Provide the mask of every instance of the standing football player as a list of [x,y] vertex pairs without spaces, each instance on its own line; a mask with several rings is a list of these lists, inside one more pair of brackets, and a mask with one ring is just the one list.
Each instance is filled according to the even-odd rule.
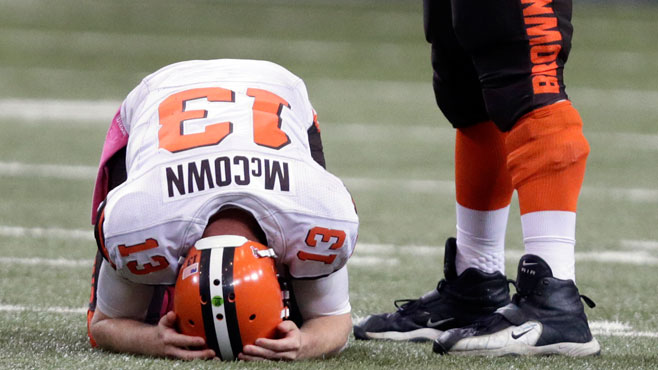
[[[433,350],[439,353],[474,355],[537,354],[591,355],[600,353],[600,346],[591,334],[579,292],[575,285],[574,256],[577,199],[583,182],[589,146],[582,132],[581,117],[568,99],[562,73],[571,47],[571,0],[424,0],[425,39],[431,44],[434,90],[438,106],[457,131],[455,161],[457,235],[446,242],[444,279],[431,291],[418,299],[408,300],[393,313],[372,315],[354,327],[358,339],[435,340]],[[508,284],[505,274],[504,239],[511,199],[514,189],[518,194],[525,251],[518,266],[515,294],[510,303]],[[591,299],[583,298],[592,307]]]
[[182,258],[199,239],[217,235],[235,235],[264,244],[275,251],[277,271],[290,278],[302,322],[301,327],[287,319],[277,327],[278,337],[273,339],[260,338],[252,345],[246,345],[238,357],[244,360],[293,360],[336,354],[344,347],[352,327],[348,289],[347,261],[355,246],[358,229],[358,218],[350,194],[339,179],[326,171],[318,123],[302,80],[282,67],[265,61],[223,59],[219,60],[181,62],[165,67],[146,77],[124,100],[110,127],[103,149],[94,195],[92,216],[99,248],[93,279],[88,325],[92,345],[114,351],[188,359],[207,359],[220,355],[206,347],[203,338],[183,335],[175,329],[176,314],[166,309],[171,301],[171,287],[176,281]]

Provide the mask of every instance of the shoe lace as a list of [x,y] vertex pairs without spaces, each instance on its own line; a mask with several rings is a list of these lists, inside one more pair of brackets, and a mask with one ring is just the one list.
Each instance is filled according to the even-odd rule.
[[511,279],[507,279],[508,286],[510,283],[513,287],[514,285],[515,290],[519,291],[518,290],[518,287],[515,280]]
[[419,299],[398,299],[394,301],[394,304],[397,309],[402,311],[407,310],[413,308],[418,305]]
[[590,298],[584,295],[579,295],[582,300],[591,308],[597,307],[594,301]]
[[512,297],[511,301],[516,305],[518,305],[522,299],[525,299],[526,295],[522,295],[515,280],[509,279],[507,281],[508,285],[510,284],[513,286],[517,293],[515,293]]
[[[400,311],[411,310],[417,308],[421,303],[420,299],[398,299],[394,301],[395,307]],[[444,287],[446,283],[445,279],[443,279],[438,282],[436,290],[442,292]]]

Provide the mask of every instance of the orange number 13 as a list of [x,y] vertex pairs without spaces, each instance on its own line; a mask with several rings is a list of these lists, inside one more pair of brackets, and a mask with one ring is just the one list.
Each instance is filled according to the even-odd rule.
[[[188,101],[205,98],[210,102],[235,102],[235,91],[217,87],[184,90],[167,97],[159,106],[160,129],[158,134],[159,138],[160,148],[173,152],[179,152],[203,146],[215,145],[219,143],[233,131],[233,123],[229,121],[207,124],[203,132],[186,134],[184,122],[189,120],[206,118],[208,111],[203,109],[187,110],[186,105]],[[253,132],[254,142],[259,145],[274,149],[280,149],[290,143],[290,139],[281,129],[281,112],[284,106],[290,108],[289,103],[278,95],[262,89],[248,88],[247,95],[254,98],[252,110],[253,114]]]

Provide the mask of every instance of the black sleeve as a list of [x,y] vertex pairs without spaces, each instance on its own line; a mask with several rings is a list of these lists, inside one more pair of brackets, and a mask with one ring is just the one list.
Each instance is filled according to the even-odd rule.
[[[127,180],[127,173],[125,164],[126,148],[124,147],[117,152],[106,162],[105,166],[107,169],[109,174],[108,183],[108,191],[116,187]],[[109,257],[105,248],[104,243],[103,220],[104,215],[105,199],[99,206],[95,222],[94,223],[94,233],[99,253],[109,262]]]
[[326,168],[326,166],[321,138],[320,132],[314,123],[307,131],[308,135],[311,154],[312,158],[319,164],[324,168]]
[[123,147],[110,158],[105,165],[108,170],[109,174],[108,185],[108,191],[116,187],[125,181],[127,177],[127,173],[125,164],[126,156],[126,147]]

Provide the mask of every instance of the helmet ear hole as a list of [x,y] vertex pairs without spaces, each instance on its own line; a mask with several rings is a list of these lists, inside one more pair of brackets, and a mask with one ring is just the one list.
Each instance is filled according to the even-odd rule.
[[235,302],[235,293],[231,292],[228,297],[229,302]]
[[254,321],[256,317],[256,314],[252,314],[249,316],[249,320],[251,321]]
[[195,325],[195,322],[194,321],[190,319],[189,321],[188,319],[188,324],[192,327],[196,326]]

